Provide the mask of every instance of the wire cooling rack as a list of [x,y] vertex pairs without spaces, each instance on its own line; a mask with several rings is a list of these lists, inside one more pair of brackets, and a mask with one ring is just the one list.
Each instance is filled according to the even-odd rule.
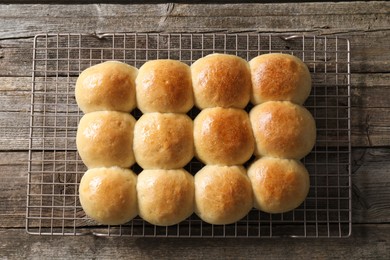
[[[28,178],[26,217],[26,229],[29,234],[50,235],[79,235],[90,234],[107,236],[163,237],[345,237],[351,234],[351,196],[350,93],[350,48],[348,39],[333,37],[243,34],[136,34],[125,34],[84,35],[78,34],[43,34],[35,36],[33,50],[33,60]],[[302,160],[310,174],[311,186],[308,197],[300,207],[290,212],[282,214],[267,214],[254,209],[243,219],[232,225],[215,226],[202,222],[195,214],[178,225],[168,227],[159,227],[151,225],[138,218],[124,225],[118,226],[101,226],[85,216],[78,198],[79,181],[86,169],[76,150],[75,138],[78,122],[82,115],[77,106],[74,95],[74,84],[80,72],[90,66],[108,60],[119,60],[139,68],[147,60],[168,58],[180,60],[189,64],[206,55],[214,52],[234,54],[248,60],[258,55],[273,52],[293,54],[302,59],[309,67],[313,80],[312,92],[305,105],[314,116],[317,126],[317,141],[313,151]],[[193,174],[203,166],[199,162],[193,161],[185,168]],[[133,115],[140,117],[139,111]],[[139,168],[135,167],[134,171],[139,172]]]

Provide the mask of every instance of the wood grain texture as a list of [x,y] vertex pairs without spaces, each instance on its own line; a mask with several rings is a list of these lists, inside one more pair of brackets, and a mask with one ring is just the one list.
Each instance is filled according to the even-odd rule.
[[[0,0],[0,4],[4,3],[7,4],[16,4],[20,3],[29,4],[34,4],[38,2],[41,4],[90,4],[103,3],[107,3],[107,0],[38,0],[40,1],[32,0]],[[198,4],[203,3],[205,4],[220,3],[224,4],[233,3],[290,3],[298,2],[295,0],[278,0],[274,1],[268,0],[193,0],[189,1],[181,0],[171,0],[170,3],[186,3],[191,2],[191,4]],[[152,4],[165,3],[168,1],[158,0],[111,0],[110,3],[113,4]],[[325,1],[313,0],[303,0],[299,2],[323,2]],[[331,1],[334,2],[343,2],[341,1]]]
[[201,239],[141,238],[137,239],[121,237],[113,238],[86,236],[70,237],[30,236],[20,229],[0,229],[0,237],[5,238],[0,245],[0,256],[9,259],[19,259],[23,258],[40,259],[64,258],[69,259],[179,259],[187,258],[194,259],[256,259],[267,257],[285,259],[309,259],[313,258],[322,259],[388,259],[390,255],[390,225],[356,225],[352,237],[348,239],[291,239],[287,238],[269,239]]
[[[390,182],[390,104],[388,100],[390,93],[390,26],[390,3],[386,1],[368,2],[357,1],[353,2],[287,3],[254,3],[244,4],[240,1],[206,1],[198,0],[196,5],[166,3],[162,1],[145,1],[120,0],[105,4],[98,3],[104,1],[74,0],[44,0],[40,1],[16,0],[11,2],[28,3],[20,5],[0,0],[0,105],[0,258],[12,259],[29,258],[35,259],[68,258],[91,258],[95,259],[120,258],[255,258],[322,258],[390,259]],[[352,104],[351,131],[353,148],[352,159],[352,179],[353,231],[350,239],[264,239],[260,241],[256,239],[161,239],[103,238],[91,236],[70,237],[29,236],[24,231],[25,217],[27,174],[32,51],[33,36],[39,33],[60,33],[74,32],[94,35],[109,32],[256,32],[278,34],[292,34],[299,33],[319,35],[333,35],[349,37],[351,44],[351,98]],[[202,4],[211,2],[224,4]],[[128,5],[123,3],[140,3]]]
[[[390,69],[390,65],[388,61],[390,58],[390,54],[387,50],[390,48],[390,44],[388,40],[390,37],[390,31],[385,30],[383,31],[367,32],[363,37],[361,33],[351,33],[347,35],[351,43],[351,70],[353,77],[361,77],[360,73],[387,73]],[[33,36],[27,36],[27,38],[17,39],[0,39],[0,61],[2,65],[0,68],[0,76],[31,76],[32,62],[31,64],[32,58]],[[95,32],[87,31],[82,31],[82,33],[89,33],[93,34]],[[64,32],[70,32],[72,31],[64,30]],[[44,31],[39,31],[39,33],[46,32]],[[304,33],[302,31],[296,33]]]
[[[388,73],[358,73],[351,76],[351,100],[352,114],[351,121],[352,145],[357,147],[368,146],[372,147],[379,146],[386,146],[390,145],[390,127],[388,123],[390,120],[390,104],[387,97],[390,96],[390,88],[388,84],[390,77]],[[0,91],[3,93],[0,96],[0,115],[2,119],[0,122],[0,149],[5,150],[19,150],[28,149],[28,145],[30,116],[29,112],[31,100],[31,77],[18,77],[16,81],[14,77],[0,77]]]
[[[389,18],[387,14],[390,8],[390,4],[385,2],[356,2],[352,5],[348,3],[321,3],[263,4],[190,5],[186,4],[127,5],[111,5],[107,4],[85,5],[49,5],[43,8],[39,5],[27,5],[23,6],[15,5],[3,5],[0,11],[0,15],[4,20],[4,25],[0,35],[1,39],[9,39],[30,37],[40,32],[78,32],[95,33],[135,31],[142,32],[154,32],[158,31],[173,32],[185,32],[226,31],[230,32],[245,31],[280,32],[309,32],[314,34],[361,33],[388,30]],[[19,19],[17,24],[10,22],[15,19]]]
[[21,227],[25,226],[26,206],[27,176],[27,165],[28,153],[24,152],[23,153],[15,152],[11,153],[7,152],[0,152],[0,218],[0,227],[2,228],[14,226]]
[[[352,190],[353,200],[353,223],[390,223],[390,181],[388,177],[390,174],[390,148],[354,148],[352,156],[352,181],[353,185]],[[26,192],[27,184],[27,168],[28,152],[9,152],[0,152],[0,200],[3,202],[0,206],[0,227],[5,227],[9,228],[16,227],[23,227],[25,223]],[[347,154],[344,158],[340,158],[341,161],[347,160]],[[35,162],[38,166],[39,161]],[[51,153],[47,153],[47,157]]]
[[[390,223],[390,218],[385,216],[386,215],[390,216],[390,165],[387,164],[390,162],[390,149],[376,149],[369,148],[365,149],[353,149],[352,158],[352,181],[353,203],[353,221],[356,223],[363,221],[379,223]],[[383,212],[387,212],[383,216]]]
[[388,72],[390,68],[389,60],[390,36],[388,25],[390,21],[388,14],[390,10],[390,4],[386,2],[373,2],[365,3],[357,2],[353,4],[345,3],[308,3],[292,4],[198,5],[175,4],[143,5],[109,5],[105,4],[93,5],[50,5],[43,8],[38,5],[3,5],[0,9],[0,16],[4,20],[0,34],[0,56],[2,64],[0,71],[0,75],[27,76],[31,75],[32,43],[33,36],[39,33],[68,32],[98,34],[109,32],[250,32],[277,33],[302,33],[320,35],[346,35],[350,38],[352,58],[351,69],[352,73],[371,72]]

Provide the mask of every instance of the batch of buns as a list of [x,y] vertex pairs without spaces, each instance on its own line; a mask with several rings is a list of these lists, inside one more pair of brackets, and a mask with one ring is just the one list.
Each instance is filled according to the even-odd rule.
[[[211,224],[231,224],[245,217],[253,207],[268,213],[283,213],[298,207],[305,199],[309,191],[309,175],[305,167],[299,160],[309,153],[315,144],[316,134],[315,120],[302,105],[311,92],[311,78],[307,66],[297,57],[286,54],[262,54],[248,62],[238,56],[223,54],[212,54],[199,59],[190,66],[175,60],[158,60],[148,61],[139,69],[118,61],[110,61],[89,67],[81,73],[76,83],[75,94],[77,103],[84,114],[79,123],[76,141],[79,155],[88,169],[81,179],[79,190],[80,202],[86,214],[99,223],[113,225],[126,223],[138,215],[151,224],[165,226],[177,224],[195,213],[202,220]],[[183,168],[195,157],[205,165],[200,171],[191,174]],[[187,114],[195,105],[200,111],[193,120]],[[130,114],[136,107],[144,114],[137,120]],[[137,175],[129,168],[136,163],[144,169]],[[250,101],[253,106],[248,114],[245,110]],[[243,167],[254,156],[255,158],[248,168]]]

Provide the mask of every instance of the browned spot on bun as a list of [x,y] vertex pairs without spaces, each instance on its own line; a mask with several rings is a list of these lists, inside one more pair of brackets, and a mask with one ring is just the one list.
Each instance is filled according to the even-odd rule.
[[162,113],[146,113],[139,119],[135,125],[134,132],[134,143],[133,147],[136,160],[139,165],[145,169],[175,169],[183,167],[192,159],[194,154],[193,133],[193,122],[186,114]]
[[136,105],[135,84],[135,79],[138,71],[136,68],[121,62],[115,61],[108,61],[90,67],[83,71],[78,77],[75,88],[75,95],[77,103],[81,110],[85,113],[96,111],[105,111],[103,110],[129,112],[134,109]]
[[129,114],[121,112],[111,111],[96,111],[84,115],[80,121],[77,132],[76,139],[77,149],[82,160],[88,168],[117,166],[127,168],[134,164],[135,161],[132,147],[133,145],[133,134],[135,119]]
[[254,147],[254,140],[249,118],[246,112],[240,109],[224,108],[217,107],[205,109],[198,115],[194,121],[194,137],[196,156],[203,162],[208,164],[231,165],[243,164],[245,162],[250,158],[253,153]]
[[210,107],[243,108],[247,105],[250,99],[251,82],[249,66],[247,62],[238,56],[223,54],[212,54],[197,60],[191,67],[195,104],[201,109]]
[[136,81],[137,99],[138,107],[143,113],[152,112],[162,112],[185,113],[189,111],[194,106],[190,66],[187,65],[181,62],[173,60],[153,60],[145,63],[140,69]]
[[267,101],[290,101],[302,105],[310,94],[311,88],[311,78],[310,73],[306,65],[298,58],[292,55],[274,53],[272,54],[268,54],[260,55],[251,60],[249,63],[251,71],[252,85],[252,93],[251,100],[253,104],[260,104]]
[[123,224],[134,218],[138,213],[136,188],[137,176],[130,170],[117,167],[113,167],[105,168],[99,168],[89,169],[83,176],[80,182],[79,191],[80,202],[86,214],[100,224],[113,225]]
[[184,170],[183,169],[169,170],[156,169],[154,170],[145,170],[140,173],[138,177],[137,190],[138,194],[139,212],[140,216],[145,220],[155,225],[166,226],[177,224],[191,215],[194,209],[194,183],[193,176]]
[[300,159],[307,155],[312,149],[315,143],[316,137],[316,129],[315,122],[311,114],[303,107],[286,101],[282,102],[271,101],[255,106],[250,112],[250,118],[256,143],[255,154],[263,156],[270,156],[282,158],[296,159]]
[[255,162],[248,168],[248,175],[251,181],[254,195],[254,206],[258,209],[270,213],[281,213],[289,211],[299,206],[305,199],[309,191],[310,184],[308,172],[301,162],[294,160],[267,157],[263,157]]
[[195,213],[204,221],[211,224],[228,224],[233,223],[241,219],[249,212],[252,207],[253,201],[251,184],[244,168],[240,166],[227,166],[207,165],[198,172],[195,176]]

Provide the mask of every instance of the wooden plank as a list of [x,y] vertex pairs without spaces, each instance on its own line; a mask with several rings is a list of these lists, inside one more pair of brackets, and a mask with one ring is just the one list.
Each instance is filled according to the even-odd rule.
[[[82,6],[94,6],[102,11],[102,15],[111,15],[116,14],[120,17],[121,15],[128,14],[132,16],[139,16],[137,15],[150,16],[168,13],[173,16],[197,16],[212,17],[235,16],[239,17],[246,16],[259,16],[256,9],[259,8],[262,10],[261,16],[276,15],[289,15],[290,11],[300,15],[306,15],[319,14],[323,15],[344,14],[352,15],[356,13],[361,14],[368,14],[372,13],[385,14],[389,11],[390,5],[384,1],[377,1],[370,3],[366,3],[357,1],[352,4],[347,2],[335,3],[333,2],[329,3],[325,2],[317,3],[300,3],[300,1],[295,3],[262,4],[252,3],[243,3],[219,5],[210,3],[197,5],[190,4],[172,3],[152,4],[148,6],[144,5],[131,5],[125,6],[111,4],[89,5],[74,5],[70,6],[64,5],[46,5],[47,9],[52,12],[52,15],[58,18],[63,16],[72,15],[76,17],[80,14],[84,14],[97,11],[95,10],[88,10],[88,8],[79,8]],[[9,16],[16,17],[29,18],[29,12],[39,13],[41,5],[25,5],[31,8],[20,8],[16,5],[7,5],[4,11],[8,10],[10,12]],[[214,10],[211,16],[209,10]],[[18,8],[18,12],[11,12]],[[319,11],[323,8],[322,12]]]
[[[344,35],[349,38],[351,43],[351,73],[368,73],[372,72],[379,73],[387,73],[390,69],[390,64],[387,62],[390,56],[387,51],[390,47],[389,39],[390,37],[390,32],[386,30],[370,32],[363,34],[361,33],[351,32]],[[4,65],[0,69],[0,75],[5,76],[30,76],[32,68],[32,57],[33,53],[32,49],[33,45],[33,35],[26,38],[6,39],[0,39],[0,59]],[[91,47],[99,47],[99,45],[95,45],[91,42]],[[86,31],[83,33],[91,33],[90,31]],[[45,32],[43,27],[41,32]],[[66,33],[70,31],[62,31]]]
[[[389,221],[390,219],[381,214],[384,212],[390,216],[390,178],[389,180],[390,169],[388,163],[390,160],[390,149],[368,149],[354,149],[352,155],[353,161],[352,165],[353,201],[353,218],[355,222],[361,222],[369,219],[384,223]],[[380,194],[375,191],[381,190]]]
[[[390,145],[390,130],[388,124],[385,123],[389,121],[390,108],[352,108],[352,126],[351,131],[352,145],[355,147],[360,147],[364,146],[369,147],[382,146],[386,146]],[[29,146],[29,136],[30,132],[29,123],[29,114],[24,112],[0,112],[0,116],[2,119],[0,122],[0,150],[26,150]],[[57,136],[62,136],[75,137],[76,129],[68,129],[67,134],[62,129],[57,130]],[[323,129],[317,139],[319,140],[324,140],[325,138],[329,141],[335,138],[330,131],[326,137]],[[37,124],[38,128],[34,130],[34,132],[36,137],[43,136],[42,129],[38,126],[41,124]],[[347,132],[342,131],[338,139],[345,139]],[[53,135],[53,129],[49,129],[46,133],[47,137]],[[60,120],[58,125],[65,129],[64,125],[64,121]],[[60,147],[64,140],[59,140],[58,147]],[[50,125],[53,126],[54,119],[50,119]],[[36,147],[40,147],[38,143],[35,143]],[[329,143],[328,145],[332,146],[334,145]],[[72,121],[77,120],[73,118]],[[330,129],[331,125],[327,127]]]
[[[304,33],[320,35],[329,35],[334,34],[348,36],[351,40],[352,61],[351,66],[353,72],[385,72],[390,70],[388,50],[390,46],[388,26],[389,20],[388,11],[390,7],[387,2],[376,2],[358,3],[330,3],[314,4],[310,3],[292,4],[263,4],[235,5],[219,5],[217,9],[215,5],[143,5],[122,6],[114,5],[97,5],[63,6],[55,5],[43,6],[29,5],[25,6],[13,5],[0,7],[0,15],[4,20],[3,29],[0,33],[1,55],[4,65],[0,70],[0,75],[30,75],[32,52],[32,37],[37,33],[56,32],[98,33],[113,32],[212,32],[221,31],[234,32],[249,31],[271,33]],[[50,12],[50,16],[45,15]]]
[[[207,3],[250,3],[268,3],[272,2],[279,3],[285,3],[298,2],[293,0],[278,0],[274,1],[266,0],[245,0],[241,1],[235,0],[194,0],[190,2],[194,4]],[[44,4],[84,4],[103,3],[107,3],[107,1],[101,0],[40,0],[39,3]],[[109,3],[116,4],[149,4],[166,3],[166,1],[160,0],[113,0]],[[21,3],[25,4],[30,3],[35,3],[38,1],[30,0],[0,0],[0,3],[5,3],[9,4],[16,3]],[[171,0],[170,3],[186,3],[189,1],[181,0]],[[303,0],[299,2],[325,2],[318,0]],[[334,2],[341,2],[339,1],[331,1]]]
[[[354,223],[379,223],[390,222],[390,195],[389,191],[390,157],[390,148],[379,148],[361,149],[355,148],[352,155],[353,161],[352,160],[353,206],[353,219]],[[0,227],[23,227],[25,224],[24,220],[25,214],[26,198],[27,168],[28,152],[0,152],[0,191],[1,189],[0,198]],[[53,174],[49,171],[45,176],[38,175],[32,179],[31,183],[39,183],[38,179],[41,178],[48,183],[52,182]],[[34,170],[42,169],[41,162],[35,157]],[[46,151],[44,159],[48,161],[53,157],[52,153]],[[343,154],[339,158],[340,162],[346,162],[348,158],[347,154]],[[56,169],[61,170],[65,169],[61,163],[57,163]],[[45,169],[54,169],[53,166],[46,162]],[[66,158],[58,152],[57,161]],[[346,168],[342,168],[340,174],[347,176]],[[75,171],[71,163],[67,165],[69,171]],[[53,203],[62,205],[62,199]],[[47,197],[48,202],[51,206],[51,197]],[[77,171],[82,171],[82,166],[79,165]],[[318,175],[318,182],[324,179]],[[68,155],[67,159],[75,158],[71,155]],[[32,187],[40,189],[39,184]],[[334,178],[327,179],[332,182]],[[69,178],[74,175],[69,173]],[[343,177],[343,181],[346,181],[346,177]],[[32,190],[32,192],[37,192],[37,190]],[[51,189],[50,184],[47,188]],[[63,178],[62,174],[59,178]]]
[[25,221],[27,181],[27,165],[28,153],[24,152],[20,153],[14,153],[0,152],[0,223],[0,227],[14,226],[21,227],[25,226]]
[[[390,88],[384,87],[373,87],[371,88],[354,89],[352,99],[352,142],[353,146],[382,146],[390,143],[389,136],[389,127],[386,123],[389,119],[388,106],[387,93]],[[0,97],[2,103],[0,114],[2,118],[0,125],[1,130],[0,137],[0,148],[4,150],[13,149],[28,149],[29,125],[30,92],[26,91],[21,91],[7,90],[4,95]],[[54,125],[54,118],[48,118],[47,125]],[[74,136],[75,129],[71,129],[68,136]],[[35,130],[36,136],[40,136],[39,131],[43,130],[39,128]],[[60,125],[64,125],[64,121],[59,121]],[[319,135],[319,140],[324,138]],[[42,124],[36,123],[36,127]],[[373,78],[368,75],[367,78]],[[17,82],[22,82],[22,79]],[[62,111],[58,110],[59,114]]]
[[[377,102],[364,96],[371,95],[370,91],[381,92],[376,89],[385,89],[390,86],[387,84],[390,80],[390,73],[352,73],[351,78],[351,84],[352,96],[357,96],[352,98],[352,105],[356,107],[364,106],[367,107],[376,107],[373,102]],[[0,77],[0,90],[2,94],[0,98],[5,99],[1,102],[8,102],[12,98],[20,98],[22,101],[8,103],[3,108],[10,106],[12,111],[28,111],[29,109],[31,86],[32,80],[30,75],[22,77]],[[381,107],[387,107],[388,103],[381,102]],[[55,82],[56,78],[51,78],[49,82]],[[72,83],[69,83],[70,87],[70,91],[73,91]],[[37,78],[36,81],[42,81],[44,78]],[[73,77],[72,82],[76,81]],[[20,107],[23,103],[25,104],[21,107]],[[16,103],[13,105],[10,103]]]
[[[386,224],[379,225],[355,225],[351,239],[309,239],[301,240],[286,238],[272,239],[179,239],[165,238],[161,239],[149,238],[141,238],[137,239],[123,237],[111,238],[87,236],[69,237],[33,236],[26,234],[22,229],[1,229],[0,257],[15,259],[35,258],[44,259],[52,258],[54,253],[57,258],[117,259],[128,258],[140,259],[148,258],[152,259],[159,258],[169,259],[198,258],[218,259],[228,257],[234,259],[255,259],[259,258],[304,259],[315,257],[321,259],[337,258],[346,259],[388,259],[390,255],[390,225]],[[284,246],[277,246],[275,243]]]
[[[353,74],[351,79],[352,91],[352,116],[351,121],[352,129],[352,146],[381,146],[390,144],[390,130],[389,126],[386,122],[390,122],[390,104],[387,97],[390,96],[390,88],[388,85],[390,78],[390,74],[378,73],[373,74]],[[0,80],[0,115],[1,119],[0,124],[0,150],[15,150],[28,149],[28,145],[30,116],[29,112],[30,108],[30,98],[31,78],[27,77],[1,77]],[[61,105],[57,106],[52,106],[45,108],[52,111],[56,108],[58,112],[66,112]],[[64,102],[75,102],[63,100],[64,96],[60,96],[57,101],[59,105]],[[75,130],[71,130],[67,136],[75,136]],[[66,107],[67,110],[71,109],[70,114],[74,114],[76,110],[72,108]],[[57,122],[63,126],[65,122],[61,120]],[[40,136],[38,127],[36,134]],[[323,138],[319,135],[319,139]]]
[[[200,26],[204,23],[205,16],[209,16],[210,12],[217,14],[209,22],[201,29],[191,26],[191,31],[220,31],[216,27],[236,31],[286,32],[294,28],[293,32],[304,32],[313,27],[311,23],[322,24],[313,34],[328,34],[339,33],[334,30],[340,30],[351,38],[352,54],[352,71],[389,71],[388,55],[389,43],[389,34],[386,26],[389,22],[386,14],[389,9],[388,3],[373,2],[375,3],[303,4],[291,4],[241,5],[238,10],[235,5],[223,5],[216,8],[212,5],[154,5],[150,6],[140,5],[127,6],[107,5],[92,6],[88,5],[76,6],[47,6],[43,7],[10,5],[0,9],[0,16],[7,20],[3,26],[4,30],[0,33],[2,58],[4,64],[0,75],[29,75],[31,69],[32,47],[31,38],[37,33],[43,33],[48,31],[93,33],[129,31],[150,31],[146,26],[152,26],[154,31],[161,18],[166,25],[164,31],[186,31],[188,23]],[[262,28],[248,26],[242,28],[242,23],[249,23],[257,19],[266,19],[267,14],[273,22],[269,25],[262,20]],[[333,18],[326,22],[320,22],[320,15]],[[137,21],[138,23],[132,26],[121,21]],[[284,28],[279,26],[284,18],[288,26]],[[291,23],[295,19],[301,19],[305,21],[297,21],[292,28]],[[101,31],[97,30],[96,23],[101,23]],[[24,27],[35,28],[35,31],[23,29]],[[278,23],[274,19],[274,14],[278,14]],[[168,19],[174,19],[173,23],[169,23]],[[8,25],[14,27],[7,30]],[[44,13],[52,14],[48,17]],[[134,15],[134,19],[127,18]],[[338,17],[344,21],[337,21]],[[114,24],[116,29],[111,29]],[[51,24],[56,28],[50,28]],[[299,23],[300,28],[295,26]],[[350,15],[353,19],[346,17]],[[116,19],[121,22],[117,24]],[[235,20],[240,19],[241,23]]]

